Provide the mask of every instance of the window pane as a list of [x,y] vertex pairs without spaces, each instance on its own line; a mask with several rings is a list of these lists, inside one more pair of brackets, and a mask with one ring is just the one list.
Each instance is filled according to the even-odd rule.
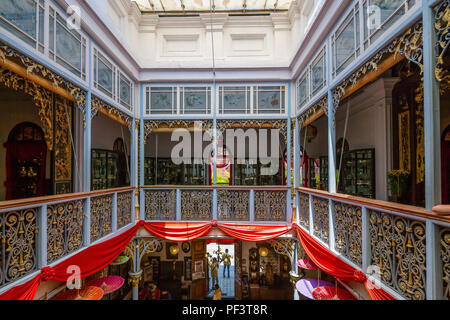
[[81,43],[79,39],[71,32],[64,27],[66,26],[62,24],[58,15],[56,26],[56,50],[57,62],[62,65],[70,71],[78,76],[81,76]]
[[352,59],[348,59],[355,53],[355,35],[353,13],[345,20],[341,28],[336,34],[335,52],[336,68],[337,73],[346,66]]
[[282,108],[281,100],[280,87],[257,87],[257,95],[255,91],[255,96],[254,101],[256,101],[257,111],[259,113],[280,113],[285,110],[281,110]]
[[0,0],[0,17],[8,21],[11,25],[1,19],[0,20],[0,25],[9,31],[13,33],[18,37],[29,44],[35,47],[37,21],[36,10],[36,3],[31,0]]
[[324,59],[325,59],[323,52],[321,54],[313,64],[312,69],[311,77],[312,85],[312,93],[314,94],[318,91],[324,87],[324,83],[325,81],[324,77],[325,69]]
[[98,80],[99,89],[106,94],[110,96],[112,96],[113,92],[113,72],[111,63],[110,63],[99,53],[97,64]]
[[305,74],[300,80],[298,86],[298,97],[299,107],[303,106],[302,105],[308,101],[308,81],[307,73],[305,73]]
[[120,103],[129,109],[131,108],[131,91],[132,87],[130,81],[128,81],[121,73],[120,78]]
[[150,113],[155,114],[173,114],[173,101],[174,95],[172,87],[166,87],[164,88],[150,88]]
[[182,88],[181,97],[182,101],[181,102],[181,106],[184,107],[184,114],[204,114],[210,112],[210,107],[209,103],[210,99],[210,89],[205,87],[194,87],[190,88],[186,87]]
[[[221,94],[220,101],[222,113],[248,113],[249,111],[250,101],[249,90],[247,90],[247,87],[221,87]],[[222,92],[223,88],[223,94]]]

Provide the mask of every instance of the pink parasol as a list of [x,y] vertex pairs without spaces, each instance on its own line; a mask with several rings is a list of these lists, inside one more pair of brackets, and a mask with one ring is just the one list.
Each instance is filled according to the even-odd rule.
[[125,279],[119,276],[108,276],[106,277],[99,278],[91,281],[86,285],[88,286],[92,286],[101,288],[104,292],[104,294],[108,294],[113,292],[121,288],[124,283]]
[[312,260],[308,259],[302,259],[297,261],[297,266],[304,269],[309,270],[317,270],[318,268],[314,262]]
[[69,290],[56,297],[55,300],[101,300],[103,296],[104,293],[102,289],[98,287],[92,286],[86,286],[79,289],[75,289]]
[[354,296],[348,291],[343,289],[330,286],[322,286],[313,290],[312,294],[315,300],[356,300]]

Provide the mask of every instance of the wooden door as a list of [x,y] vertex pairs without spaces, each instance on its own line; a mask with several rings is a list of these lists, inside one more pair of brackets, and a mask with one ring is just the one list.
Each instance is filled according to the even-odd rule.
[[206,297],[207,293],[207,282],[206,275],[208,272],[208,267],[206,261],[206,240],[196,240],[192,242],[192,276],[191,293],[190,295],[192,300],[202,300]]

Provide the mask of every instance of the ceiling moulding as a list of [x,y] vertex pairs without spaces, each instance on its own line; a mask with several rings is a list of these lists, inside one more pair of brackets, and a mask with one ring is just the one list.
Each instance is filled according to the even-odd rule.
[[138,29],[140,33],[155,33],[159,22],[159,17],[156,15],[142,15],[140,21],[139,25],[139,29]]
[[279,31],[290,31],[292,26],[291,27],[291,22],[289,18],[286,14],[274,13],[272,14],[271,15],[272,22],[273,24],[274,30]]
[[[273,27],[273,23],[271,17],[272,13],[271,15],[263,16],[229,16],[228,21],[227,19],[226,27]],[[283,14],[287,17],[287,12]]]

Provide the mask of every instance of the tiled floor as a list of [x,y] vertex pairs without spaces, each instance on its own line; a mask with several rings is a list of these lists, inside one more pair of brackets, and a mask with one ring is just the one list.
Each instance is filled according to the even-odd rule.
[[[235,294],[234,271],[234,267],[230,265],[230,278],[226,277],[225,279],[223,276],[224,266],[220,266],[219,269],[219,285],[222,291],[222,298],[225,299],[230,298],[234,298]],[[209,285],[209,289],[210,289],[209,293],[208,298],[212,298],[213,294],[214,294],[214,290],[211,290],[212,286],[212,281],[210,275]]]

